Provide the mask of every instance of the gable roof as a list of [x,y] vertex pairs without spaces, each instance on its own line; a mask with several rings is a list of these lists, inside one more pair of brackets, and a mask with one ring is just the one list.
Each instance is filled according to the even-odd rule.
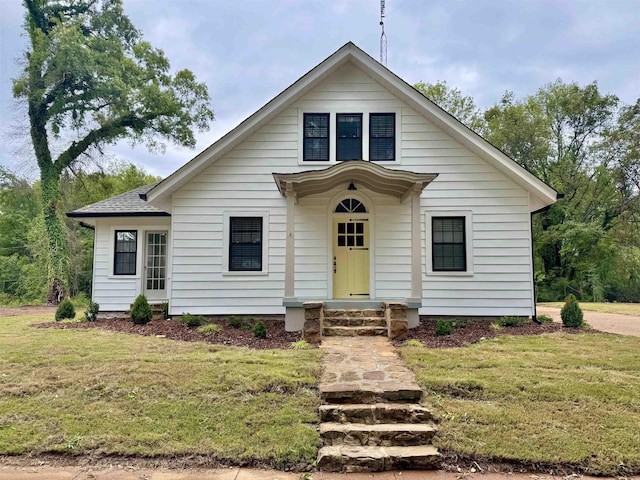
[[168,213],[145,201],[141,197],[160,182],[155,182],[98,202],[85,206],[67,214],[68,217],[75,218],[108,217],[139,216],[170,216]]
[[305,94],[344,65],[350,63],[361,69],[368,75],[468,149],[495,167],[530,193],[530,208],[533,212],[556,202],[558,194],[554,189],[533,175],[508,156],[433,102],[351,42],[349,42],[307,73],[224,136],[147,192],[143,198],[156,205],[163,204],[174,192],[203,171]]

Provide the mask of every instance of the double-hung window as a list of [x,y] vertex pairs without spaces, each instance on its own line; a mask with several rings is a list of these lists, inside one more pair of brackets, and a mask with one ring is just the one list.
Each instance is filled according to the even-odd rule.
[[362,114],[336,114],[336,161],[357,160],[362,160]]
[[136,275],[137,253],[137,230],[116,230],[115,235],[114,262],[114,275]]
[[465,235],[465,217],[434,217],[432,219],[432,262],[434,272],[463,272],[467,270],[467,265]]
[[263,217],[253,217],[243,216],[241,217],[230,217],[229,263],[228,261],[229,271],[262,271],[263,222]]
[[329,161],[329,113],[304,113],[304,132],[303,161]]
[[371,113],[369,121],[369,157],[370,161],[395,161],[395,113]]

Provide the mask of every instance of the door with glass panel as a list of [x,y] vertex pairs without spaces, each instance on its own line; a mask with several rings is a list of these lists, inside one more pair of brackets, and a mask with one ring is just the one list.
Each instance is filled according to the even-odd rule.
[[368,219],[362,218],[334,218],[333,271],[333,298],[357,299],[369,298],[369,228]]
[[148,231],[146,234],[145,249],[146,253],[144,285],[145,296],[150,300],[166,300],[166,285],[167,232],[165,231]]

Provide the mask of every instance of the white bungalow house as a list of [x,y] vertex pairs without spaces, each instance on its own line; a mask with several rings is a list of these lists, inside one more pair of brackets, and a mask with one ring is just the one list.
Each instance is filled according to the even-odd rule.
[[311,301],[365,306],[392,300],[408,305],[409,326],[416,326],[419,316],[535,316],[532,250],[531,214],[555,203],[558,193],[354,45],[349,42],[228,133],[163,181],[68,213],[95,228],[93,298],[104,311],[125,311],[140,292],[154,302],[168,302],[171,315],[286,314],[287,330],[302,328],[302,303]]

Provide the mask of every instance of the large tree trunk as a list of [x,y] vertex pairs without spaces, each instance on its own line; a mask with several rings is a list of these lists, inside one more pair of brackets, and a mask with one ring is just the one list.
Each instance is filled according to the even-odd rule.
[[61,173],[60,167],[52,161],[48,143],[46,124],[46,114],[43,106],[40,102],[30,99],[29,106],[29,113],[31,128],[31,135],[35,155],[40,169],[42,196],[42,210],[46,227],[49,247],[48,288],[47,301],[52,304],[59,304],[66,296],[66,284],[68,276],[68,260],[66,235],[63,223],[57,212],[57,203],[59,196],[59,181]]
[[57,201],[59,194],[59,176],[54,172],[49,172],[42,169],[41,173],[42,195],[42,206],[49,247],[49,269],[48,273],[49,287],[47,297],[48,302],[54,304],[59,304],[66,296],[66,285],[68,277],[68,258],[66,234],[62,220],[59,216],[57,210]]

